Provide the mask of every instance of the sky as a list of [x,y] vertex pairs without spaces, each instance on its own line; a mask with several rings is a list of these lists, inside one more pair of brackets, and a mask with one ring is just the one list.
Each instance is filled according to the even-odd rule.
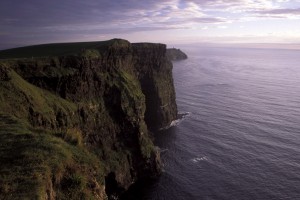
[[131,42],[157,42],[169,44],[200,43],[271,43],[300,44],[300,0],[123,0],[4,0],[0,0],[0,49],[36,44],[63,42],[98,41],[119,38],[127,39]]

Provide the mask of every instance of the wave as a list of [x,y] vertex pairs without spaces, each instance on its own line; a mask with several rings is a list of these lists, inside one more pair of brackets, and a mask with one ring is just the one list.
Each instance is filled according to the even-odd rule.
[[191,114],[191,112],[179,112],[178,115],[178,119],[174,120],[170,123],[171,124],[167,126],[160,129],[158,130],[166,130],[172,127],[179,125],[185,118]]
[[213,87],[217,86],[226,87],[230,87],[231,85],[227,83],[204,83],[206,84],[201,84],[198,86],[203,87]]
[[169,150],[167,149],[160,149],[160,153],[164,153],[165,152]]
[[195,163],[202,161],[206,161],[209,159],[205,156],[201,157],[197,157],[190,160]]

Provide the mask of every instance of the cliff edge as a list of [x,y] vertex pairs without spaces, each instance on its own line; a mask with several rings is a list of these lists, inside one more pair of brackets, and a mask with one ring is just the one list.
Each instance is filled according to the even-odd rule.
[[132,44],[125,40],[115,39],[110,41],[100,42],[70,43],[40,45],[0,51],[0,197],[6,199],[115,199],[131,185],[138,180],[157,177],[161,172],[161,163],[159,151],[153,144],[149,130],[156,130],[169,125],[171,121],[177,118],[177,109],[172,74],[172,65],[166,54],[166,48],[165,44],[142,43]]

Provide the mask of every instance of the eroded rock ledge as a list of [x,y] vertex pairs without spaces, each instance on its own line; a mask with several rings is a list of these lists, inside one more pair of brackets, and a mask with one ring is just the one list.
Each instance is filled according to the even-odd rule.
[[166,46],[162,44],[142,43],[132,44],[125,40],[115,39],[110,41],[100,42],[40,45],[9,50],[0,51],[0,142],[1,151],[0,158],[0,198],[78,199],[92,198],[97,199],[114,198],[127,190],[129,186],[140,179],[157,177],[161,171],[161,164],[159,152],[154,146],[148,130],[156,130],[170,124],[172,120],[177,119],[177,109],[172,74],[172,65],[166,55]]

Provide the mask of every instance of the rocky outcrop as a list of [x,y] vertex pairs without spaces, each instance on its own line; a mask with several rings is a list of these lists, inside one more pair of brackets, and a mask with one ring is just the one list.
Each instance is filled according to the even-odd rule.
[[[26,161],[31,168],[33,174],[41,174],[31,178],[32,187],[37,188],[37,192],[27,191],[25,185],[15,185],[13,178],[1,179],[0,188],[3,197],[7,197],[22,193],[23,197],[71,199],[76,195],[81,198],[114,199],[136,181],[146,178],[157,177],[161,171],[161,163],[158,149],[154,147],[149,130],[154,130],[162,128],[170,124],[172,120],[177,119],[177,110],[172,75],[172,65],[166,55],[166,46],[162,44],[154,44],[146,43],[132,44],[124,40],[115,39],[107,42],[95,43],[87,48],[83,48],[69,55],[62,55],[46,57],[14,59],[0,61],[0,117],[4,119],[0,125],[4,131],[0,132],[1,141],[10,141],[10,131],[16,129],[12,137],[21,137],[25,131],[30,136],[22,140],[15,140],[15,146],[19,147],[18,151],[30,152],[42,160],[43,168],[27,153],[28,158],[0,155],[1,163],[9,163],[0,165],[0,176],[5,172],[8,178],[15,173],[8,170],[16,168],[21,175],[26,170],[19,166],[19,158]],[[24,183],[30,179],[30,175],[15,178],[24,179]],[[6,148],[6,152],[15,151],[13,145]],[[10,163],[6,161],[14,159],[18,161]],[[38,47],[31,47],[32,52]],[[23,53],[18,49],[18,56]],[[45,177],[40,180],[39,176]],[[33,143],[31,137],[35,139]]]
[[[146,99],[146,107],[145,120],[150,129],[159,129],[168,126],[173,120],[177,118],[177,106],[175,100],[175,92],[173,84],[172,69],[172,64],[166,56],[166,46],[162,44],[158,44],[154,46],[150,44],[141,43],[141,44],[133,44],[133,50],[135,57],[135,65],[137,70],[136,74],[141,84],[142,90],[145,95]],[[154,67],[149,68],[149,64]],[[138,58],[144,58],[142,59],[136,59]]]
[[187,59],[189,57],[186,54],[179,49],[174,48],[171,48],[167,49],[167,56],[170,60],[174,61]]

